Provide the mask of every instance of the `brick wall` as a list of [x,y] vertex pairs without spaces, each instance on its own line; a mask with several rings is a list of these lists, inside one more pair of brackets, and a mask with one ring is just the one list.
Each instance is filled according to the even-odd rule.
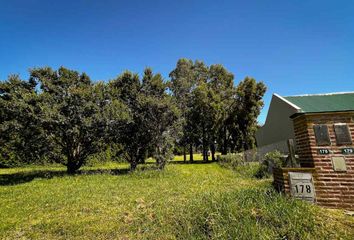
[[[334,129],[334,123],[347,123],[353,139],[354,141],[354,112],[349,112],[347,113],[329,113],[323,114],[301,115],[294,119],[294,128],[297,147],[297,153],[299,156],[301,167],[314,168],[314,181],[316,193],[316,200],[318,204],[330,207],[339,208],[354,209],[354,155],[343,155],[341,151],[344,147],[354,147],[353,145],[344,145],[340,146],[337,144]],[[313,128],[314,124],[327,124],[331,143],[331,146],[317,146]],[[332,156],[344,156],[347,168],[346,172],[335,172],[332,165]],[[318,150],[322,148],[330,149],[331,153],[327,155],[319,155]],[[288,177],[285,172],[284,178],[287,182]]]
[[305,117],[299,117],[294,120],[294,127],[296,146],[296,151],[299,157],[299,160],[301,167],[307,167],[311,168],[315,166],[312,160],[313,156],[312,154],[311,143],[312,140],[308,130],[312,127],[308,124]]

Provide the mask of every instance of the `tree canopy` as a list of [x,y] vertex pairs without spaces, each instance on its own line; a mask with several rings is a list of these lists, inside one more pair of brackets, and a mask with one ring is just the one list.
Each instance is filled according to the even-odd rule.
[[177,63],[176,68],[170,73],[171,81],[171,91],[181,109],[182,115],[182,128],[183,133],[178,142],[184,149],[189,144],[190,152],[190,159],[193,160],[193,152],[192,148],[202,147],[203,158],[206,162],[208,159],[207,151],[210,149],[213,161],[215,158],[215,152],[218,150],[225,154],[229,152],[237,152],[255,147],[255,139],[254,135],[257,127],[257,118],[263,105],[263,98],[266,88],[263,82],[256,82],[254,78],[247,77],[236,86],[234,84],[234,75],[223,66],[219,64],[208,66],[200,61],[193,61],[186,59],[180,59]]
[[254,135],[257,128],[257,118],[263,105],[263,96],[266,90],[265,84],[248,76],[236,86],[234,83],[234,75],[221,64],[207,65],[201,61],[194,61],[187,59],[180,59],[169,75],[170,79],[165,80],[160,73],[155,73],[149,68],[145,69],[142,77],[129,71],[124,72],[110,81],[92,81],[87,74],[61,67],[56,70],[47,67],[31,69],[29,80],[22,80],[18,75],[12,75],[5,81],[0,81],[0,166],[11,166],[20,163],[56,162],[65,165],[69,173],[75,173],[89,158],[113,145],[117,146],[115,154],[129,163],[132,169],[150,157],[155,159],[158,167],[163,168],[168,160],[172,159],[172,153],[181,149],[185,156],[188,148],[191,161],[193,161],[193,152],[201,150],[204,161],[208,161],[209,150],[213,161],[217,150],[223,153],[243,151],[255,147]]

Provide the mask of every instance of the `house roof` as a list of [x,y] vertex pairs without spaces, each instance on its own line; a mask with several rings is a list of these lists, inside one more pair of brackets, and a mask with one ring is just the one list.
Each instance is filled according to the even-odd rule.
[[335,93],[325,94],[307,95],[291,96],[283,97],[285,100],[298,107],[299,113],[308,113],[331,112],[354,111],[354,92],[347,92],[345,93]]

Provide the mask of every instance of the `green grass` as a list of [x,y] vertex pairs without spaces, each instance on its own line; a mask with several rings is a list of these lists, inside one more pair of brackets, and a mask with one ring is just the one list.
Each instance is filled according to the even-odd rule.
[[[196,153],[194,154],[193,155],[193,160],[197,162],[203,161],[203,157],[201,153]],[[182,155],[177,155],[179,156],[175,156],[171,162],[183,162],[184,160],[184,156]],[[154,163],[156,162],[155,159],[151,158],[149,158],[144,162],[149,163]],[[186,156],[186,161],[190,162],[190,156],[188,153]],[[218,155],[220,155],[220,153],[216,153],[216,157]],[[211,161],[211,156],[209,156],[209,161]]]
[[[202,161],[203,159],[203,157],[201,153],[195,153],[197,154],[193,154],[193,160],[196,161]],[[175,156],[174,161],[182,161],[184,160],[184,156],[182,155],[178,156]],[[190,160],[190,156],[188,153],[186,156],[186,160],[188,161]],[[216,153],[215,156],[222,154],[220,153]],[[209,156],[209,161],[211,161],[211,156]]]
[[280,239],[286,237],[292,239],[353,239],[353,219],[336,210],[328,210],[306,203],[288,199],[271,190],[271,180],[257,180],[244,173],[248,169],[241,169],[237,172],[222,168],[215,163],[207,164],[170,164],[163,171],[153,170],[138,171],[124,174],[119,170],[129,166],[125,164],[108,163],[98,167],[85,167],[83,174],[72,176],[65,175],[65,170],[62,166],[16,168],[12,169],[0,169],[0,239]]

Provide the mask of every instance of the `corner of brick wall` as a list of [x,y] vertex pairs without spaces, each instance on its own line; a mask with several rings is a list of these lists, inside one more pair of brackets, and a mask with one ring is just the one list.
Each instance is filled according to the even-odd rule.
[[284,177],[284,173],[282,168],[274,168],[273,171],[273,185],[278,192],[281,192],[286,193],[286,189],[290,187],[289,186],[287,180],[285,175]]
[[[316,202],[320,205],[335,208],[341,208],[354,210],[354,155],[343,155],[340,150],[344,147],[354,147],[354,145],[339,146],[336,142],[336,138],[333,126],[336,123],[347,123],[354,142],[354,112],[348,112],[346,113],[333,113],[306,115],[303,115],[294,119],[294,128],[297,147],[297,153],[299,156],[301,167],[311,167],[315,169],[314,174],[314,182],[316,194]],[[314,134],[313,125],[316,124],[327,124],[331,142],[331,146],[317,146]],[[334,171],[331,160],[332,156],[344,156],[346,161],[347,168],[347,172],[338,172]],[[319,155],[318,150],[321,148],[327,148],[333,153],[329,155]],[[287,178],[285,173],[283,173],[285,187]],[[279,173],[275,178],[281,175]],[[276,181],[280,183],[281,179]]]

